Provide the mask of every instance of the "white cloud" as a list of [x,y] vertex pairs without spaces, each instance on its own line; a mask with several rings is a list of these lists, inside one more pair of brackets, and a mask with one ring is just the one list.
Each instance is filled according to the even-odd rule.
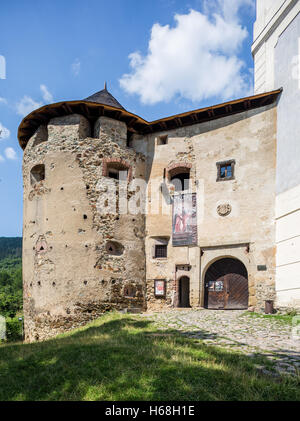
[[9,148],[6,148],[4,153],[5,153],[6,158],[11,160],[15,160],[17,159],[17,155],[15,151],[12,147],[7,147]]
[[0,124],[0,139],[5,139],[9,138],[10,134],[10,130],[3,126],[1,122]]
[[5,160],[3,156],[1,154],[0,156],[0,162],[4,162]]
[[81,63],[77,57],[74,62],[73,62],[71,66],[71,70],[74,76],[78,76],[80,72],[81,64]]
[[204,5],[204,10],[207,14],[216,13],[221,13],[226,21],[239,21],[239,12],[242,7],[247,8],[250,13],[255,13],[255,0],[205,0]]
[[241,26],[237,19],[239,8],[247,3],[253,3],[252,0],[217,0],[213,2],[209,0],[211,7],[206,6],[206,14],[191,9],[188,14],[175,14],[175,24],[172,28],[168,25],[163,26],[158,23],[153,25],[147,53],[144,57],[140,52],[135,52],[129,55],[131,72],[123,75],[119,82],[122,88],[130,94],[138,94],[142,102],[146,104],[152,104],[162,101],[169,101],[178,95],[193,101],[199,101],[218,96],[223,100],[248,94],[250,89],[250,77],[244,63],[238,56],[243,42],[248,35],[247,29]]
[[20,116],[25,116],[27,115],[34,110],[42,106],[43,104],[43,102],[38,102],[32,99],[30,96],[24,95],[24,96],[16,105],[17,114],[22,115]]
[[28,95],[24,95],[22,99],[16,104],[16,113],[22,116],[26,116],[34,110],[39,108],[47,103],[53,102],[53,96],[49,91],[46,85],[42,84],[40,86],[40,90],[42,95],[43,101],[36,101]]
[[40,85],[40,89],[42,93],[43,98],[45,102],[49,103],[53,102],[53,97],[51,93],[49,91],[46,85],[42,84]]
[[1,97],[0,98],[0,105],[2,103],[3,104],[7,104],[7,100],[5,98]]

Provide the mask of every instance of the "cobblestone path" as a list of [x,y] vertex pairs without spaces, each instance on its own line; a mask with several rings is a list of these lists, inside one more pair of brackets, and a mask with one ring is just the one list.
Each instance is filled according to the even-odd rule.
[[[202,340],[204,343],[242,352],[250,357],[255,357],[262,355],[274,363],[274,370],[275,375],[283,374],[300,375],[300,336],[296,337],[292,330],[292,326],[286,322],[272,318],[258,317],[254,317],[242,311],[198,310],[187,310],[172,310],[167,312],[157,313],[143,313],[141,317],[152,320],[160,330],[175,330],[188,337]],[[268,374],[270,374],[265,366],[257,366],[258,369]]]

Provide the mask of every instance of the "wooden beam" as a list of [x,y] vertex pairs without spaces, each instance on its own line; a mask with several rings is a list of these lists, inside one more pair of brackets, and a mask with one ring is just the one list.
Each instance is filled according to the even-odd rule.
[[194,113],[196,114],[192,114],[191,116],[193,121],[195,122],[199,122],[199,118],[198,114]]
[[127,124],[127,127],[130,128],[133,124],[133,123],[137,121],[137,119],[138,118],[135,117],[131,118]]
[[115,117],[116,119],[120,119],[122,116],[122,112],[120,111],[116,111],[115,113]]
[[160,125],[163,130],[167,130],[168,129],[167,125],[165,121],[161,121],[160,124]]
[[248,109],[252,106],[251,105],[250,99],[249,101],[248,99],[244,101],[244,109]]

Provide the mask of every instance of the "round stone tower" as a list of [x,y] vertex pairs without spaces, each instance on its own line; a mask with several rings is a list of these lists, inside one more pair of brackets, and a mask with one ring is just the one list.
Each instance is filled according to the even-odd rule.
[[105,89],[82,101],[71,101],[47,105],[33,112],[23,120],[19,128],[19,141],[24,150],[23,167],[24,192],[23,263],[25,338],[29,341],[48,338],[58,333],[83,324],[108,310],[143,309],[145,305],[145,253],[144,248],[145,226],[145,215],[141,208],[131,213],[126,210],[126,199],[134,200],[138,190],[133,189],[136,180],[145,180],[145,156],[129,146],[129,140],[143,123],[142,119],[126,111],[112,95]]

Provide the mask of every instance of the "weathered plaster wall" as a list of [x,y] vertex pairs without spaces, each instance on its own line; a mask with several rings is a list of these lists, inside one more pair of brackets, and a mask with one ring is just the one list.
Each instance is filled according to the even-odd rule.
[[[156,310],[171,305],[170,297],[175,291],[167,292],[168,300],[157,300],[151,293],[154,279],[168,279],[170,288],[176,284],[170,280],[179,279],[175,273],[176,265],[190,265],[191,269],[187,274],[191,282],[190,301],[192,306],[203,305],[203,278],[202,261],[206,261],[207,247],[217,247],[220,258],[228,254],[228,246],[231,250],[240,244],[249,244],[249,252],[244,248],[246,266],[248,271],[250,292],[249,305],[261,310],[264,305],[264,299],[274,299],[275,253],[275,227],[274,223],[276,142],[276,107],[268,107],[217,120],[171,131],[148,136],[147,167],[149,181],[158,187],[163,181],[164,169],[176,162],[191,163],[191,192],[197,192],[198,220],[198,247],[172,247],[171,242],[172,235],[171,206],[166,204],[162,194],[160,194],[159,217],[151,208],[156,202],[148,196],[148,205],[151,211],[146,220],[146,260],[147,296],[148,308]],[[235,180],[216,183],[217,173],[216,162],[235,158]],[[153,237],[169,236],[168,259],[153,259],[152,254]],[[218,215],[217,208],[221,204],[230,204],[232,208],[230,215],[223,217]],[[168,133],[169,137],[167,145],[157,145],[157,135]],[[267,265],[267,270],[263,272],[257,270],[257,265]],[[238,257],[241,251],[237,254],[231,253],[232,257]]]
[[[132,169],[132,177],[144,177],[145,167],[145,157],[125,147],[122,139],[126,138],[126,125],[122,126],[104,118],[105,130],[98,130],[99,138],[90,138],[90,124],[83,116],[75,115],[52,119],[47,126],[48,140],[44,129],[38,131],[30,140],[25,150],[23,163],[24,181],[24,219],[23,238],[24,308],[26,340],[43,339],[84,323],[110,309],[137,308],[145,308],[144,295],[145,260],[144,249],[144,215],[110,215],[102,214],[96,209],[100,199],[103,204],[106,189],[102,187],[107,178],[102,176],[102,166],[104,157],[121,159],[129,163]],[[32,186],[30,182],[30,170],[36,164],[45,164],[45,179]],[[110,240],[120,242],[124,248],[123,254],[116,256],[108,254],[107,244]],[[134,292],[134,296],[126,296],[129,286]],[[37,137],[42,137],[43,142],[36,142]],[[44,250],[39,250],[42,243]]]

